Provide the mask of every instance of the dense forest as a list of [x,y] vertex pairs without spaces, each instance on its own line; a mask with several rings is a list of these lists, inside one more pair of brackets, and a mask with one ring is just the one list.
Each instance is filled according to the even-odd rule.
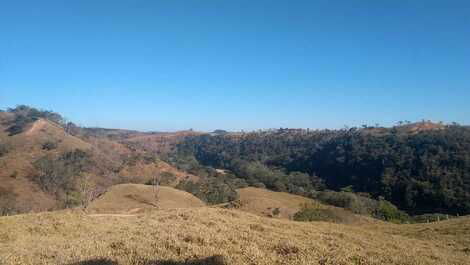
[[188,161],[208,167],[227,169],[238,178],[245,180],[249,186],[264,186],[272,190],[283,191],[315,197],[316,191],[327,190],[352,192],[378,200],[384,199],[391,202],[410,214],[440,213],[455,214],[470,214],[470,128],[454,124],[422,130],[414,130],[409,126],[398,126],[391,128],[357,128],[338,130],[316,130],[316,131],[284,129],[247,133],[197,136],[187,138],[178,145],[177,158],[180,165]]

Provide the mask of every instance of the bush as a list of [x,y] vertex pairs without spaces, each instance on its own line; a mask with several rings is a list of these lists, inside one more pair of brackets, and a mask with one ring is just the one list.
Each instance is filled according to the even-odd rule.
[[294,220],[297,221],[309,222],[312,221],[320,221],[340,223],[344,221],[346,217],[345,217],[344,213],[334,209],[320,209],[315,207],[305,206],[298,212],[294,215]]
[[12,191],[8,189],[1,187],[0,188],[0,216],[10,215],[15,214],[18,212],[16,208],[16,200],[17,194]]
[[45,150],[52,150],[57,148],[58,146],[59,145],[55,142],[51,141],[49,141],[45,142],[42,146],[42,149]]
[[89,154],[81,150],[78,149],[68,152],[55,159],[48,156],[43,157],[34,162],[34,166],[39,172],[38,176],[34,177],[32,180],[36,182],[44,191],[57,195],[63,192],[73,191],[76,187],[76,184],[79,179],[80,174],[86,170],[92,163]]
[[5,155],[9,152],[10,149],[8,145],[7,147],[7,144],[0,143],[0,157],[1,157]]
[[401,223],[410,221],[409,216],[405,212],[401,211],[394,205],[388,201],[382,199],[376,200],[348,192],[337,192],[330,191],[326,192],[320,192],[314,193],[312,197],[324,203],[349,210],[354,213],[359,214],[372,216],[372,217],[387,221]]
[[324,203],[343,208],[347,209],[357,214],[373,215],[378,207],[378,202],[372,199],[360,196],[350,192],[338,192],[328,191],[326,192],[318,192],[314,194],[314,198]]
[[410,222],[410,217],[404,212],[399,210],[396,206],[389,202],[385,200],[379,200],[379,205],[374,215],[374,217],[387,221],[398,223]]
[[25,105],[20,105],[15,108],[9,108],[8,112],[16,114],[13,121],[9,122],[9,126],[6,131],[12,136],[23,132],[26,126],[31,123],[41,118],[44,118],[54,122],[62,126],[66,123],[63,117],[57,113],[50,111],[39,110]]
[[279,208],[275,208],[274,210],[273,208],[272,215],[274,216],[278,216],[280,213],[280,209]]
[[160,174],[160,184],[163,185],[169,185],[173,183],[176,179],[176,177],[173,173],[169,172],[164,172]]
[[9,134],[9,136],[12,136],[23,132],[25,127],[30,123],[36,120],[36,119],[29,117],[21,115],[17,115],[10,126],[6,130]]
[[265,189],[266,187],[263,183],[259,182],[257,182],[252,185],[252,186],[257,188],[261,188]]
[[176,187],[177,188],[191,193],[200,199],[204,201],[209,204],[216,204],[229,202],[238,199],[238,194],[233,186],[226,182],[222,179],[214,178],[208,178],[198,181],[200,182],[194,182],[190,180],[185,180],[180,182]]

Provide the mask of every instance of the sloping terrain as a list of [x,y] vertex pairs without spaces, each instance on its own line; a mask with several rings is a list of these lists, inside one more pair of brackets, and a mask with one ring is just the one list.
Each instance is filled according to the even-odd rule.
[[314,207],[318,209],[328,209],[335,212],[334,213],[338,220],[337,222],[355,224],[376,222],[375,219],[364,216],[357,215],[341,208],[325,205],[307,197],[281,192],[276,192],[260,188],[248,187],[246,188],[238,189],[239,198],[237,201],[229,203],[230,206],[239,210],[262,216],[279,218],[284,219],[293,219],[294,215],[298,212],[305,206]]
[[154,177],[166,172],[171,174],[175,178],[169,182],[168,186],[175,186],[182,180],[188,180],[197,181],[200,177],[180,170],[163,161],[158,161],[150,163],[146,163],[142,161],[139,161],[131,164],[126,164],[119,170],[119,175],[129,180],[129,182],[144,183],[151,181]]
[[[409,265],[430,264],[451,265],[467,265],[470,258],[468,243],[470,236],[470,218],[464,218],[438,223],[414,225],[400,225],[384,224],[354,226],[321,222],[304,223],[261,217],[240,211],[203,207],[202,208],[184,209],[158,210],[135,216],[120,217],[116,216],[91,216],[81,211],[63,211],[47,213],[20,215],[0,218],[0,264],[67,264],[71,265],[102,264],[133,264],[171,264],[175,265],[204,264],[214,265],[233,264],[297,264],[348,265],[352,264],[373,265],[392,264]],[[444,229],[443,237],[427,238],[428,231]]]
[[[26,122],[17,122],[18,117],[27,117],[32,114],[22,114],[15,112],[0,112],[0,190],[9,190],[8,214],[20,212],[39,211],[62,208],[66,205],[81,203],[98,194],[108,187],[117,183],[145,183],[164,172],[170,173],[171,181],[168,185],[176,186],[180,180],[185,179],[197,180],[198,177],[181,171],[145,152],[145,150],[133,148],[122,141],[130,137],[142,136],[147,134],[134,131],[103,129],[85,129],[57,123],[46,118],[30,119]],[[22,127],[13,133],[9,132],[9,127],[20,123]],[[25,113],[29,111],[35,113],[33,108],[21,107]],[[63,179],[64,173],[70,173],[68,183]],[[0,205],[0,213],[3,209],[7,206]],[[77,154],[83,156],[75,160]],[[41,167],[38,166],[38,161],[42,162]],[[86,182],[87,190],[82,186]],[[38,181],[42,174],[43,179]],[[0,203],[3,200],[0,195]],[[73,153],[78,151],[83,153]]]
[[176,143],[189,136],[194,136],[203,134],[203,133],[192,131],[178,131],[180,132],[162,133],[137,133],[129,135],[121,142],[125,144],[132,148],[143,150],[143,151],[161,154],[171,152],[174,148]]
[[[56,157],[60,154],[77,149],[84,150],[92,150],[92,146],[88,143],[76,137],[67,134],[62,128],[50,121],[43,119],[39,119],[28,127],[24,132],[11,136],[9,136],[4,127],[0,127],[0,142],[8,147],[8,152],[0,157],[0,186],[9,189],[18,195],[17,200],[19,204],[27,210],[43,210],[55,207],[55,202],[53,197],[43,192],[29,179],[34,176],[37,172],[33,165],[34,162],[40,158],[46,156]],[[51,142],[56,143],[56,147],[51,150],[43,149],[44,144]]]
[[159,186],[155,193],[154,187],[149,185],[135,184],[121,184],[113,186],[104,194],[92,202],[87,208],[88,212],[101,213],[134,213],[148,209],[160,209],[183,208],[201,207],[206,205],[203,202],[191,194],[187,192],[164,186]]
[[[279,218],[292,219],[293,215],[301,209],[302,205],[316,203],[316,202],[308,198],[283,192],[275,192],[260,188],[248,187],[246,188],[238,189],[239,198],[237,202],[237,209],[259,215],[273,217],[274,215]],[[277,214],[273,214],[276,208],[280,212]]]

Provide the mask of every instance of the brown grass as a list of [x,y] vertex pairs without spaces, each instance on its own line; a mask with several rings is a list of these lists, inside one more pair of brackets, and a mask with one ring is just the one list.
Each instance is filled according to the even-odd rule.
[[305,197],[282,192],[275,192],[259,188],[247,187],[249,188],[238,189],[237,191],[239,195],[239,204],[237,209],[259,215],[266,216],[272,216],[275,208],[279,209],[279,213],[276,217],[289,219],[297,212],[298,212],[303,204],[309,203],[315,203],[315,201]]
[[[119,181],[138,183],[144,183],[163,172],[172,172],[176,178],[172,185],[176,185],[182,179],[188,178],[196,181],[198,177],[178,170],[168,164],[161,161],[146,164],[140,161],[133,166],[129,165],[121,167],[122,157],[129,156],[138,151],[132,151],[124,144],[104,138],[88,137],[82,139],[66,133],[63,128],[52,122],[44,119],[40,119],[28,125],[24,132],[11,136],[5,131],[6,127],[2,122],[12,118],[9,113],[0,113],[0,143],[5,144],[9,147],[10,151],[0,158],[0,187],[14,191],[17,195],[17,206],[23,211],[42,211],[50,209],[55,209],[60,206],[55,197],[42,191],[31,179],[39,173],[32,164],[38,159],[45,156],[57,157],[66,152],[78,149],[90,152],[96,166],[84,173],[89,176],[100,187],[107,187]],[[45,142],[53,142],[57,144],[57,148],[45,151],[42,147]]]
[[139,161],[133,165],[126,165],[119,171],[119,175],[126,177],[130,179],[135,183],[145,183],[164,172],[172,173],[175,177],[175,179],[171,185],[171,186],[175,186],[182,180],[187,180],[198,181],[199,177],[195,175],[184,172],[178,169],[163,161],[158,161],[155,163],[149,163],[147,164],[141,161]]
[[[153,264],[307,264],[338,265],[361,264],[366,265],[377,264],[469,264],[470,256],[465,250],[470,234],[470,218],[462,218],[435,224],[411,225],[397,225],[382,223],[370,225],[344,225],[321,222],[303,223],[262,217],[235,210],[201,207],[202,208],[160,210],[149,212],[135,217],[89,216],[80,210],[24,215],[0,218],[0,264],[7,264]],[[428,229],[442,232],[431,238],[427,238]]]
[[[56,200],[51,196],[41,191],[28,177],[34,176],[36,172],[32,163],[46,154],[55,155],[76,149],[89,150],[92,146],[78,138],[65,133],[63,129],[51,122],[46,120],[41,119],[32,124],[22,133],[10,137],[4,130],[7,128],[0,126],[0,142],[7,144],[10,148],[10,152],[0,158],[0,186],[13,190],[18,195],[17,199],[19,205],[32,210],[40,211],[56,207]],[[51,151],[43,150],[42,145],[48,141],[54,141],[58,143],[57,148]],[[12,178],[13,174],[16,177]]]
[[232,207],[242,211],[244,211],[258,215],[267,217],[271,217],[285,219],[293,219],[294,214],[301,210],[304,205],[320,209],[328,209],[334,212],[338,219],[337,221],[343,223],[355,224],[376,222],[376,220],[368,217],[352,214],[352,213],[341,208],[329,206],[305,197],[283,192],[276,192],[259,188],[249,187],[237,190],[239,197],[238,201],[231,203]]
[[96,213],[132,213],[139,212],[146,209],[159,209],[182,208],[200,207],[205,205],[201,200],[189,193],[169,187],[161,186],[158,189],[158,201],[155,200],[154,191],[152,186],[139,184],[121,184],[113,186],[103,195],[91,203],[87,210]]

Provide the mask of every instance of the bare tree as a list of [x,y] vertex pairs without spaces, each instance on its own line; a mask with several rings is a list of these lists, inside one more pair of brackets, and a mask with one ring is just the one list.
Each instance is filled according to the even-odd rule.
[[153,182],[153,186],[154,202],[154,206],[157,208],[159,208],[159,195],[160,187],[159,189],[160,183],[160,175],[154,175]]
[[81,195],[81,202],[84,208],[86,208],[91,202],[92,201],[99,196],[100,192],[98,188],[95,183],[91,180],[91,177],[87,175],[87,176],[82,177],[80,181],[78,183],[78,188]]

